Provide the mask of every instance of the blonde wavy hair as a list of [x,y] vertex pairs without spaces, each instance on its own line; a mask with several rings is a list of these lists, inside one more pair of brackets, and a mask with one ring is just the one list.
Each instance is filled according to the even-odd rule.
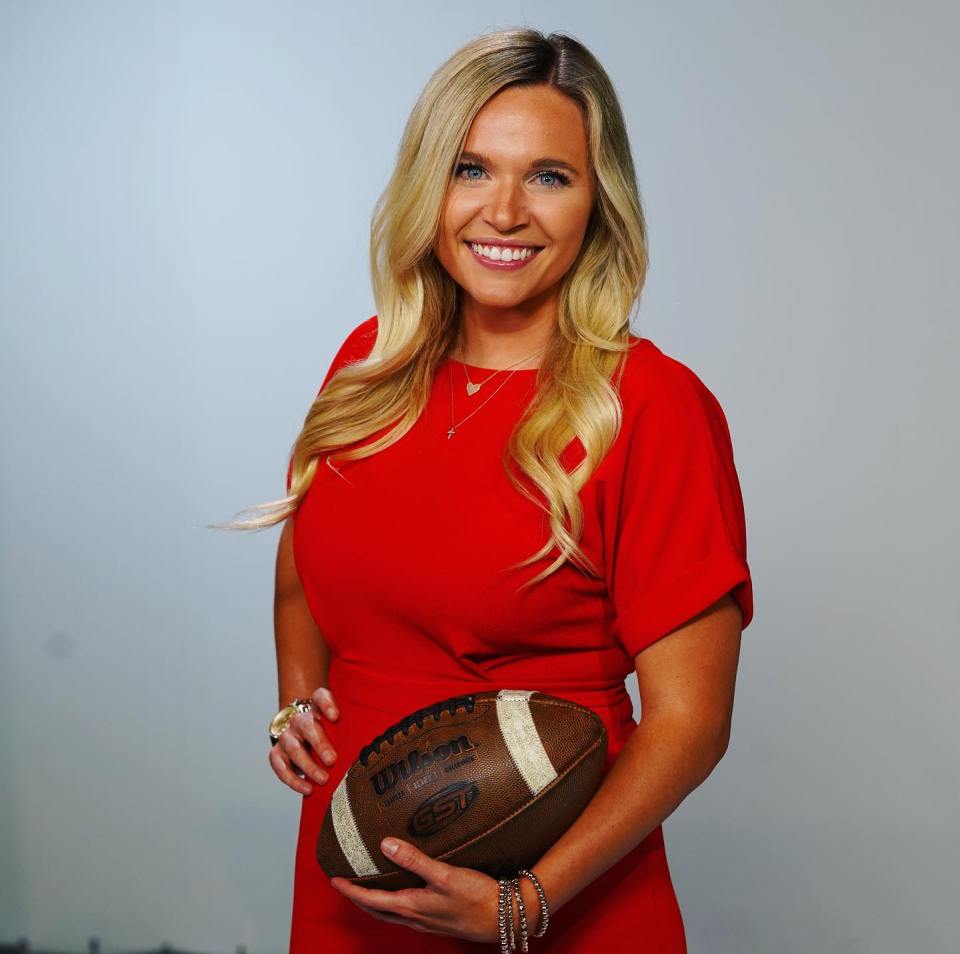
[[[639,301],[648,265],[645,221],[625,124],[616,92],[604,69],[588,49],[569,35],[514,28],[481,35],[458,50],[431,75],[404,128],[394,172],[374,208],[369,253],[377,320],[377,335],[369,356],[338,369],[312,403],[291,454],[291,485],[287,497],[242,510],[254,516],[218,526],[227,529],[259,529],[281,522],[295,512],[310,487],[321,459],[354,460],[371,456],[402,438],[424,410],[436,369],[445,360],[458,336],[458,287],[433,254],[446,194],[473,118],[490,98],[508,86],[551,85],[577,103],[585,119],[596,198],[579,254],[561,282],[557,328],[536,372],[536,394],[511,434],[502,462],[512,485],[548,515],[551,534],[539,551],[514,566],[523,567],[559,551],[554,561],[520,589],[544,580],[568,559],[590,574],[598,572],[579,545],[584,520],[579,493],[618,435],[623,417],[618,388],[629,343],[631,310]],[[569,474],[559,457],[575,437],[586,453]],[[348,448],[393,422],[395,426],[371,443]],[[542,499],[523,484],[511,464],[532,482]]]

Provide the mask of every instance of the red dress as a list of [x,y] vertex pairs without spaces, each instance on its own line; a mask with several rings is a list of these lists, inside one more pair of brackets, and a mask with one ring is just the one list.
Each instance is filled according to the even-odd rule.
[[[322,461],[295,518],[293,549],[298,573],[312,614],[331,651],[329,685],[340,708],[340,719],[323,725],[338,755],[328,782],[303,797],[295,867],[290,954],[365,954],[369,952],[463,954],[481,949],[476,944],[377,920],[335,891],[315,858],[317,835],[334,790],[362,746],[411,711],[450,696],[491,688],[537,689],[592,707],[607,725],[609,748],[605,774],[636,726],[624,679],[634,671],[634,656],[730,591],[739,604],[745,628],[753,614],[742,500],[727,425],[720,405],[694,372],[641,338],[627,360],[620,391],[624,412],[621,434],[581,492],[585,521],[581,544],[604,576],[593,580],[569,563],[521,596],[514,589],[549,563],[546,559],[519,570],[504,569],[539,549],[549,530],[545,515],[510,484],[500,461],[507,437],[533,392],[535,370],[518,370],[490,401],[448,439],[453,389],[455,421],[462,420],[506,378],[499,374],[473,397],[466,394],[464,366],[450,358],[438,370],[427,407],[412,429],[391,447],[361,461],[337,462],[341,477]],[[687,946],[659,825],[636,848],[557,910],[544,937],[530,941],[532,951],[579,954],[622,941],[632,953],[682,954]],[[369,354],[377,331],[375,315],[354,328],[340,348],[320,388],[341,365]],[[576,465],[584,451],[575,439],[565,453],[564,466]],[[472,381],[481,383],[491,372],[467,365]]]

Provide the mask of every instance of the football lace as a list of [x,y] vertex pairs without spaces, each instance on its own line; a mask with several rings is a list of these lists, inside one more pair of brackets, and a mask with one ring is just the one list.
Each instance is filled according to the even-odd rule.
[[445,711],[454,716],[461,707],[467,712],[472,712],[475,706],[475,696],[471,694],[452,697],[415,711],[387,729],[362,748],[358,758],[362,765],[366,768],[369,757],[379,752],[384,743],[391,746],[398,735],[406,736],[414,726],[422,730],[427,718],[431,717],[438,722]]

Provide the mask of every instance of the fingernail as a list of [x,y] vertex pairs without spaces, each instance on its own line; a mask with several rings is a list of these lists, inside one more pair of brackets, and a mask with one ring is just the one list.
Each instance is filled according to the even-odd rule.
[[397,850],[399,846],[397,842],[391,839],[385,839],[382,844],[383,850],[392,856]]
[[330,750],[325,750],[322,755],[322,759],[327,765],[331,765],[335,759],[335,753]]

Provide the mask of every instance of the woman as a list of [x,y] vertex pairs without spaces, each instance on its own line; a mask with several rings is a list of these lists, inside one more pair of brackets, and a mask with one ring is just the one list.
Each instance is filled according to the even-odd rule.
[[[629,332],[629,314],[643,287],[647,261],[644,219],[623,119],[612,84],[593,55],[569,36],[517,29],[481,36],[459,51],[429,80],[405,128],[396,168],[374,216],[370,254],[378,313],[357,325],[340,347],[295,444],[288,469],[288,495],[247,527],[285,521],[279,542],[275,614],[280,706],[303,700],[274,722],[270,765],[281,780],[304,796],[297,849],[290,951],[294,954],[379,951],[464,952],[498,942],[498,880],[427,857],[397,831],[400,850],[391,860],[421,876],[427,887],[400,892],[376,891],[326,877],[315,857],[318,831],[334,790],[362,746],[409,712],[446,697],[501,686],[540,690],[590,706],[607,727],[609,746],[602,784],[580,817],[533,867],[545,900],[530,877],[519,881],[529,936],[548,923],[533,950],[588,953],[611,941],[659,954],[685,951],[683,924],[665,856],[661,823],[712,770],[727,747],[741,632],[753,615],[741,496],[726,421],[714,396],[690,369]],[[636,670],[643,712],[638,724],[623,680]]]

